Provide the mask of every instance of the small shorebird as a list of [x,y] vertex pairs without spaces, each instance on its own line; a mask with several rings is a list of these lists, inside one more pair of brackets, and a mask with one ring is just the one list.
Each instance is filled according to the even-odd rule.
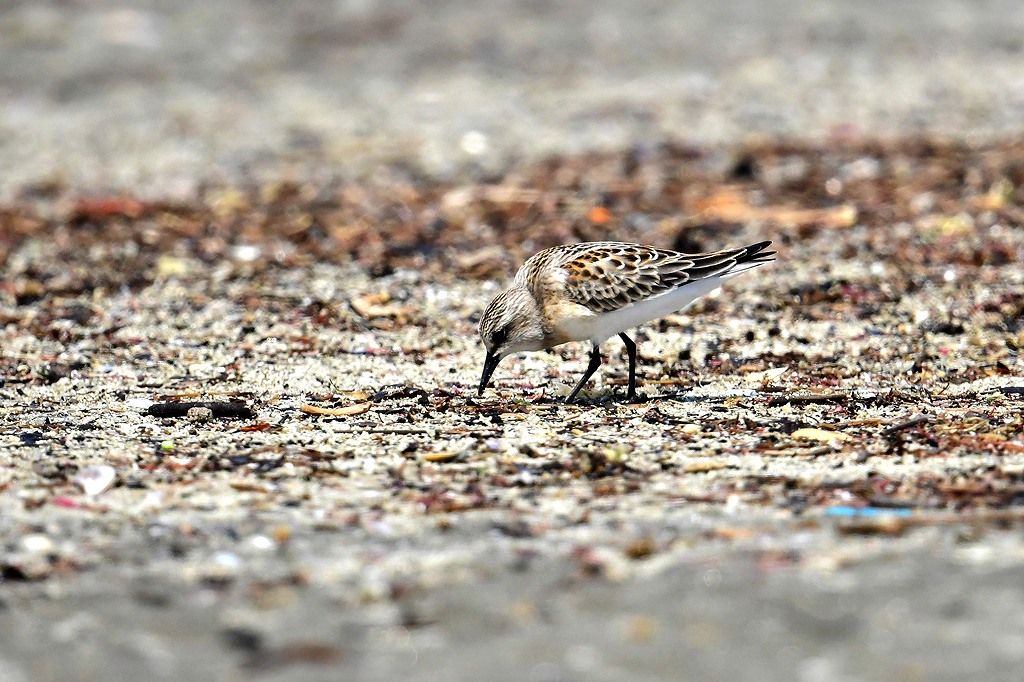
[[588,367],[565,401],[570,403],[601,364],[600,343],[617,333],[627,349],[629,368],[627,400],[636,400],[636,345],[623,331],[679,310],[721,285],[721,281],[774,260],[775,251],[764,251],[772,242],[764,241],[752,245],[702,254],[686,254],[645,245],[616,242],[588,242],[554,247],[535,254],[521,267],[509,288],[492,299],[481,320],[479,331],[487,352],[478,392],[482,394],[501,358],[514,352],[543,350],[572,341],[590,340],[592,345]]

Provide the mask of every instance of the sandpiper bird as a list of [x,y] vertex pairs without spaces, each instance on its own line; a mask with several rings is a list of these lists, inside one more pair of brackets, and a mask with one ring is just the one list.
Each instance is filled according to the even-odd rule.
[[721,281],[774,260],[775,251],[764,251],[772,242],[765,241],[747,246],[701,254],[686,254],[646,245],[616,242],[590,242],[558,246],[536,253],[521,267],[509,288],[492,299],[481,320],[479,331],[487,352],[478,392],[482,394],[501,358],[514,352],[541,350],[572,341],[592,341],[589,366],[566,400],[571,403],[602,362],[599,344],[617,333],[627,349],[629,368],[627,400],[636,400],[636,345],[623,331],[683,308],[721,285]]

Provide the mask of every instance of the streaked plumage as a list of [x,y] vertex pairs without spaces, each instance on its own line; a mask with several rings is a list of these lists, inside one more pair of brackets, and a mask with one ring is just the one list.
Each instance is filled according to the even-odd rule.
[[635,399],[635,345],[622,331],[681,309],[721,285],[721,281],[774,260],[775,252],[765,251],[771,242],[765,241],[753,245],[703,254],[685,254],[652,246],[617,242],[591,242],[559,246],[535,254],[521,267],[509,288],[493,299],[480,322],[480,334],[487,352],[479,393],[485,389],[491,374],[502,357],[514,352],[540,350],[571,341],[592,341],[591,365],[566,400],[570,403],[601,363],[599,343],[617,333],[628,348],[630,367],[628,398]]

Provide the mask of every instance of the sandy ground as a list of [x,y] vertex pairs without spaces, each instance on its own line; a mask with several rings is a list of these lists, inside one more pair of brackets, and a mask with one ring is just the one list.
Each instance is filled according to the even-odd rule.
[[[0,182],[3,267],[0,410],[0,680],[198,679],[799,680],[1017,679],[1024,653],[1021,512],[1024,464],[1021,410],[1024,278],[1019,135],[1024,105],[1024,7],[1014,2],[799,3],[677,3],[467,4],[177,3],[44,5],[0,4]],[[616,341],[580,406],[558,404],[587,360],[577,346],[506,360],[484,397],[474,395],[481,357],[474,321],[510,267],[544,241],[593,233],[709,247],[774,238],[781,260],[733,282],[722,294],[639,332],[645,402],[623,405],[624,358]],[[388,242],[405,226],[438,226],[438,251]],[[951,145],[856,146],[866,139],[917,140],[924,134],[952,139]],[[150,413],[173,400],[217,403],[178,418]],[[252,411],[239,420],[220,414],[230,399]],[[629,216],[605,223],[599,203]]]

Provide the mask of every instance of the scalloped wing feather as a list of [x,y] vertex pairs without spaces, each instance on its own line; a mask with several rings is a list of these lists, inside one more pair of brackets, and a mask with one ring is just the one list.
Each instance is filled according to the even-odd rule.
[[649,246],[609,242],[573,245],[578,248],[567,249],[559,266],[564,273],[564,292],[566,297],[597,313],[612,312],[701,280],[729,275],[738,265],[749,264],[743,271],[772,259],[773,253],[762,251],[768,243],[704,254],[685,254]]

